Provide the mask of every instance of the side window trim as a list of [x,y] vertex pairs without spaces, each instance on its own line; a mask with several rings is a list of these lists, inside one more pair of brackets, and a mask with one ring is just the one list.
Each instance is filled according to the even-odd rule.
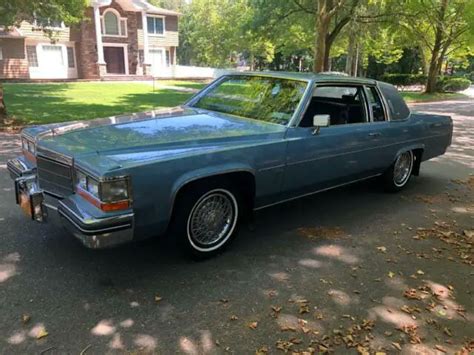
[[378,82],[376,82],[375,87],[375,88],[381,99],[386,119],[387,122],[393,121],[392,120],[390,111],[388,107],[388,104],[380,88],[379,87]]
[[[361,89],[362,96],[365,103],[363,106],[365,115],[367,119],[367,122],[353,123],[348,125],[357,125],[371,123],[368,106],[369,106],[367,95],[365,88],[363,84],[352,83],[336,82],[316,82],[311,86],[309,91],[311,95],[308,99],[303,110],[301,112],[298,119],[293,127],[300,127],[300,124],[305,114],[309,107],[315,90],[319,87],[326,87],[330,86],[343,87],[355,87]],[[345,126],[343,125],[329,125],[327,128]],[[384,109],[385,111],[385,104]]]

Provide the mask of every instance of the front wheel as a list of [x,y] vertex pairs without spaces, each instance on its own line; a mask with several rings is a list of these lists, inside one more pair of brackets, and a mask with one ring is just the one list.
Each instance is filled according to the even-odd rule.
[[220,184],[215,186],[209,186],[201,185],[187,190],[181,194],[177,202],[173,224],[173,229],[181,247],[187,254],[197,258],[204,258],[212,256],[223,250],[235,236],[240,213],[239,208],[239,203],[240,197],[236,190],[225,184]]
[[414,162],[414,155],[412,151],[407,151],[400,154],[390,168],[384,173],[383,177],[384,185],[385,189],[392,192],[396,192],[401,190],[408,182],[412,174]]

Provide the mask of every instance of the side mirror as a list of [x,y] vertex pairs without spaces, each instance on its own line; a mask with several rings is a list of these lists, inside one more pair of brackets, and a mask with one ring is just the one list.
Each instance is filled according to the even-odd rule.
[[320,128],[323,127],[328,127],[330,124],[330,115],[326,114],[318,114],[320,115],[315,115],[313,118],[313,126],[314,128],[313,135],[315,135],[319,134]]

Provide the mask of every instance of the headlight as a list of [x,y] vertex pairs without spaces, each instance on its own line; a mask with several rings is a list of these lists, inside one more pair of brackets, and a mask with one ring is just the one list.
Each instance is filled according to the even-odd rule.
[[23,136],[21,139],[22,147],[22,148],[24,152],[28,152],[34,155],[36,154],[36,147],[34,141],[31,140]]
[[127,180],[121,179],[119,180],[114,180],[110,181],[102,182],[101,187],[101,200],[105,202],[111,202],[125,200],[129,198],[128,189],[128,184]]
[[97,207],[105,211],[114,211],[130,208],[129,178],[125,177],[118,178],[114,178],[104,181],[99,181],[84,173],[82,171],[76,170],[76,192]]
[[79,171],[76,171],[76,186],[85,191],[89,193],[94,197],[98,199],[100,199],[99,192],[99,182],[83,173]]

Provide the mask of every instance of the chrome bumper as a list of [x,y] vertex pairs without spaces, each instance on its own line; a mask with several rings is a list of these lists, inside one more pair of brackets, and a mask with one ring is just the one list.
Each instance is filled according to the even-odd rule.
[[111,216],[100,211],[98,216],[94,216],[91,212],[95,207],[84,200],[75,195],[61,200],[53,197],[39,187],[37,183],[36,169],[28,165],[22,157],[10,160],[7,165],[10,174],[15,181],[15,197],[17,203],[30,218],[38,222],[47,222],[52,216],[51,220],[59,220],[64,227],[87,247],[97,249],[110,247],[132,241],[134,236],[134,215],[131,211],[115,214]]

